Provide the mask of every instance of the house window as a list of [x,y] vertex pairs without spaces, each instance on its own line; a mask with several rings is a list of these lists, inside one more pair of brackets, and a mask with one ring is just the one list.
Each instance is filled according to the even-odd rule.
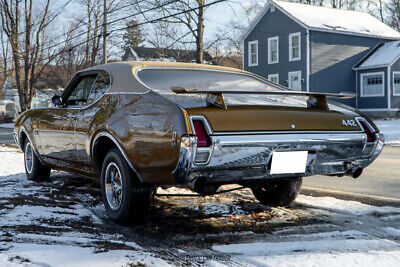
[[258,41],[250,41],[248,44],[248,54],[249,60],[248,65],[251,66],[257,66],[258,64]]
[[301,58],[301,34],[299,31],[298,33],[294,33],[289,35],[289,61],[293,61],[300,60]]
[[275,6],[271,6],[270,10],[271,12],[275,12]]
[[393,75],[393,95],[398,96],[400,96],[400,72],[394,72]]
[[369,97],[384,96],[384,72],[380,72],[378,73],[374,73],[362,74],[361,77],[361,97]]
[[268,80],[270,80],[270,81],[278,84],[279,82],[279,74],[272,74],[268,75]]
[[268,39],[268,64],[280,63],[279,62],[279,37],[277,36]]

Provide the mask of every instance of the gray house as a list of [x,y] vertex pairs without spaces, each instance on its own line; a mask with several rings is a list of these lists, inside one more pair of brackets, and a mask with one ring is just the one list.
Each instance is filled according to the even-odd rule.
[[295,90],[316,92],[349,93],[356,94],[357,98],[343,102],[363,110],[373,112],[395,113],[400,110],[400,46],[399,48],[400,33],[396,31],[367,13],[341,10],[323,7],[274,0],[270,0],[254,20],[242,38],[244,53],[244,69],[257,74]]

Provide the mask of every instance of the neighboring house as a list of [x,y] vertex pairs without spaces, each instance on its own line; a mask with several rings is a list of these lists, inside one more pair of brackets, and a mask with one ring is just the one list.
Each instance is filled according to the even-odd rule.
[[[270,0],[251,24],[248,30],[242,37],[244,52],[244,69],[257,74],[295,90],[316,92],[349,93],[356,94],[357,98],[342,102],[366,111],[398,111],[400,107],[400,99],[397,87],[400,86],[400,64],[398,60],[400,53],[400,49],[397,45],[400,38],[400,33],[396,31],[367,13],[351,11],[287,2]],[[386,55],[384,59],[379,55]]]
[[[8,116],[13,112],[13,116],[18,115],[21,111],[18,90],[11,85],[16,82],[11,78],[10,80],[8,77],[2,89],[4,96],[4,100],[0,100],[0,120],[3,113],[7,113]],[[62,90],[61,88],[56,89],[44,88],[43,89],[35,88],[34,92],[34,96],[32,97],[31,104],[31,109],[40,108],[45,108],[53,106],[51,99],[56,94],[61,94]],[[46,83],[42,82],[43,86]],[[7,110],[7,112],[4,111]]]
[[[190,50],[182,50],[172,49],[158,48],[136,47],[126,48],[125,53],[122,58],[123,61],[158,61],[175,62],[179,62],[196,63],[196,51]],[[205,51],[204,54],[204,63],[211,63],[212,59],[209,53]]]

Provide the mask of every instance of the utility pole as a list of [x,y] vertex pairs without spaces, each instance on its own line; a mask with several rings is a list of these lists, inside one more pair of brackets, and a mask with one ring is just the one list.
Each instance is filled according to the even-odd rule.
[[107,0],[104,0],[103,15],[103,63],[106,64],[107,62],[107,45],[108,31],[107,14],[108,16]]

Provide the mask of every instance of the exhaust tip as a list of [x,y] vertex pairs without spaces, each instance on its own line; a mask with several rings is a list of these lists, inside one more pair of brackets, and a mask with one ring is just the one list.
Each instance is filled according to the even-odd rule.
[[363,171],[363,169],[361,168],[357,168],[353,171],[352,172],[352,177],[355,179],[361,176],[361,175]]

